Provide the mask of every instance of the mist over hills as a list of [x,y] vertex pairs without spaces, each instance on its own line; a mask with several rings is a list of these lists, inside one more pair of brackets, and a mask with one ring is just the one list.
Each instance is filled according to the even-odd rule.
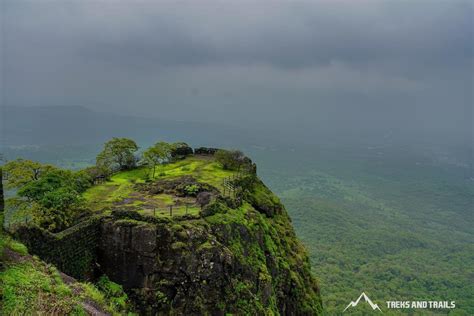
[[[351,144],[360,145],[420,144],[453,147],[472,147],[472,136],[467,129],[463,132],[456,130],[449,132],[421,126],[417,129],[412,126],[401,126],[397,128],[377,121],[376,117],[369,125],[361,121],[358,125],[355,119],[344,118],[344,113],[338,113],[342,120],[329,119],[324,117],[316,117],[311,128],[294,124],[287,125],[262,123],[249,127],[246,122],[237,121],[232,124],[218,121],[214,122],[162,119],[155,117],[145,117],[109,112],[98,112],[84,106],[4,106],[0,114],[2,140],[5,146],[28,145],[91,144],[103,141],[111,137],[119,135],[135,137],[146,142],[155,141],[157,136],[164,139],[187,139],[194,142],[247,145],[252,144],[283,144],[304,145],[333,144],[342,146]],[[333,121],[337,121],[338,128],[334,128]],[[336,114],[334,113],[329,117],[333,118]]]
[[238,134],[238,139],[249,140],[250,136],[243,130],[238,130],[227,126],[216,124],[206,124],[194,122],[175,121],[131,116],[109,113],[97,112],[81,106],[60,106],[18,107],[6,106],[3,111],[2,128],[2,137],[4,146],[35,145],[91,145],[100,144],[112,137],[130,137],[146,143],[153,142],[159,139],[170,140],[180,140],[184,139],[199,143],[223,143],[227,139],[234,139]]
[[330,127],[327,122],[310,130],[299,130],[297,126],[255,126],[251,128],[240,126],[238,121],[233,125],[141,117],[94,111],[82,106],[35,106],[29,107],[5,106],[0,113],[0,145],[7,154],[13,150],[16,156],[27,148],[54,146],[80,147],[90,151],[86,156],[92,156],[105,141],[113,137],[129,137],[146,146],[159,140],[188,142],[193,146],[217,146],[231,148],[238,148],[248,151],[268,150],[289,151],[301,156],[324,155],[325,151],[337,152],[348,159],[359,159],[391,152],[416,154],[438,163],[444,163],[472,169],[473,143],[468,134],[438,134],[428,130],[423,133],[404,128],[396,130],[379,126],[357,128],[348,126],[344,128],[336,129]]
[[[429,297],[430,293],[445,291],[447,279],[450,285],[449,297],[455,297],[461,310],[472,312],[468,268],[472,260],[472,204],[473,198],[472,148],[461,138],[451,143],[437,137],[415,137],[407,131],[379,129],[379,133],[351,133],[318,127],[320,132],[298,133],[296,128],[289,132],[281,125],[272,130],[257,126],[253,129],[206,123],[164,120],[96,112],[83,107],[4,107],[2,115],[2,143],[8,160],[20,157],[36,160],[74,169],[79,169],[93,164],[103,142],[112,137],[131,137],[143,148],[156,141],[185,141],[194,147],[203,145],[241,149],[257,163],[259,176],[280,196],[287,207],[297,233],[309,250],[315,274],[321,278],[323,298],[328,312],[339,313],[347,304],[348,298],[357,297],[362,289],[368,291],[376,302],[395,297]],[[414,280],[407,284],[404,280]]]

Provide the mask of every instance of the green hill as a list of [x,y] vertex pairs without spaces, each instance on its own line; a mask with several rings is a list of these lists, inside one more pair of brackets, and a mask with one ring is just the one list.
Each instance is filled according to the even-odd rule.
[[[93,174],[97,169],[88,169],[72,173],[47,167],[41,177],[19,189],[19,194],[35,194],[42,189],[40,204],[50,195],[55,202],[59,194],[60,202],[69,197],[64,191],[64,185],[80,186],[82,191],[68,210],[63,214],[41,209],[39,217],[36,207],[24,207],[22,212],[32,219],[27,223],[10,211],[8,220],[10,233],[27,245],[31,252],[46,262],[53,264],[61,271],[78,279],[99,283],[104,276],[123,287],[130,300],[126,308],[141,314],[220,314],[224,313],[273,315],[284,314],[313,315],[322,313],[322,304],[318,286],[310,271],[310,265],[306,251],[296,237],[286,210],[279,200],[255,174],[255,166],[247,157],[239,156],[239,168],[227,168],[223,162],[217,159],[213,149],[205,149],[203,154],[189,154],[158,166],[155,176],[150,173],[150,166],[133,167],[104,176],[89,176],[90,185],[84,186],[81,180],[85,173]],[[65,229],[57,229],[65,223],[69,223]],[[64,183],[61,187],[55,188],[55,183]],[[63,216],[71,216],[71,220],[65,220]]]

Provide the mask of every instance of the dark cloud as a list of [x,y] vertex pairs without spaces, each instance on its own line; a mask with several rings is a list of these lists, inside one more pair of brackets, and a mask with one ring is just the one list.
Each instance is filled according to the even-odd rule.
[[414,115],[413,125],[423,116],[432,126],[456,127],[456,121],[465,116],[472,102],[473,10],[471,1],[242,1],[41,1],[3,0],[3,51],[5,63],[3,69],[6,100],[8,104],[25,104],[86,105],[95,109],[199,120],[247,120],[251,124],[270,124],[304,122],[309,126],[319,123],[322,117],[334,119],[353,111],[364,112],[368,119],[393,120],[393,126]]

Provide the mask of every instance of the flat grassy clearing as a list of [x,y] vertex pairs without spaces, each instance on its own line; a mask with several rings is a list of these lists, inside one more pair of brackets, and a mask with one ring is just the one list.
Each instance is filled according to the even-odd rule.
[[[195,199],[190,197],[178,197],[167,194],[160,194],[152,195],[137,191],[133,187],[135,183],[145,183],[145,179],[150,178],[150,169],[145,167],[141,167],[133,170],[120,172],[112,176],[110,180],[102,184],[96,185],[84,192],[83,195],[89,208],[96,212],[107,212],[114,208],[133,210],[149,215],[153,215],[166,217],[170,217],[169,206],[173,206],[172,215],[198,214],[200,209],[196,204]],[[200,156],[193,156],[173,163],[157,166],[154,180],[169,180],[189,175],[194,177],[198,182],[210,184],[222,191],[222,180],[234,174],[233,171],[223,170],[219,163],[213,160],[212,157]],[[187,212],[185,206],[188,205]]]

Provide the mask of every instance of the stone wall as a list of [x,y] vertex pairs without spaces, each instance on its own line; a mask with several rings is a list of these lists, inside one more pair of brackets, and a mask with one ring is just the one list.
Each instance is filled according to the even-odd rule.
[[151,286],[148,279],[157,268],[157,225],[145,222],[127,219],[117,220],[111,218],[104,220],[101,226],[101,236],[98,255],[98,259],[103,271],[110,279],[118,282],[127,289],[132,288],[147,288]]
[[14,235],[20,240],[27,245],[30,253],[37,255],[45,261],[54,264],[62,271],[67,274],[79,279],[83,279],[92,278],[97,260],[97,248],[100,238],[100,231],[101,217],[95,216],[86,221],[82,222],[77,225],[56,234],[51,233],[35,225],[28,225],[20,226],[15,230]]

